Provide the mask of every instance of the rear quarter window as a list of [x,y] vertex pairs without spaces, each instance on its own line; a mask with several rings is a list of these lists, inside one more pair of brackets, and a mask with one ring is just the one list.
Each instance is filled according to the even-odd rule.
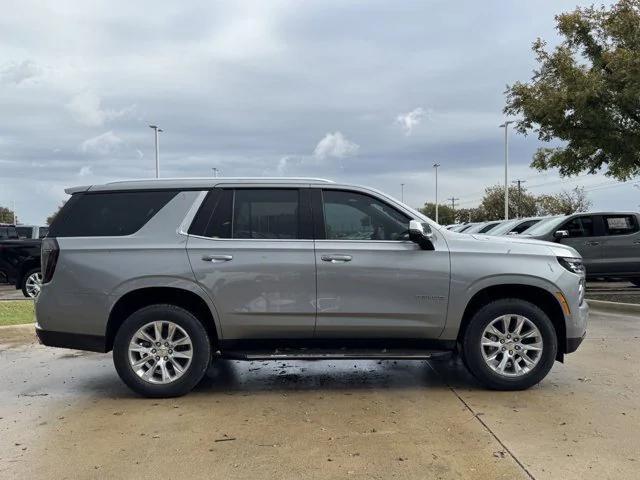
[[141,228],[172,199],[177,195],[178,191],[136,191],[132,192],[114,192],[86,193],[74,194],[65,205],[56,217],[49,230],[48,237],[84,237],[107,236],[123,236],[133,234]]

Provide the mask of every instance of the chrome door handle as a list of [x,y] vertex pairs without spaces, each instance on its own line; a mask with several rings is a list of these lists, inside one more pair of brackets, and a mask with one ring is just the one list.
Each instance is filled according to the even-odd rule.
[[352,256],[348,255],[322,255],[321,257],[322,261],[334,263],[343,262],[348,262],[352,260]]
[[234,258],[233,257],[232,255],[203,255],[201,260],[214,263],[218,263],[223,262],[230,261]]

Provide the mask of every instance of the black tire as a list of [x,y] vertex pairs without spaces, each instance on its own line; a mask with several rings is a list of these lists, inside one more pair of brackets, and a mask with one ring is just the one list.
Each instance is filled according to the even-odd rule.
[[[161,398],[182,396],[189,392],[198,384],[205,374],[210,364],[211,354],[211,341],[202,323],[190,312],[174,305],[164,304],[158,304],[145,307],[135,312],[126,319],[116,334],[113,349],[113,359],[115,367],[121,379],[133,391],[143,396],[153,398]],[[170,383],[164,384],[153,384],[139,377],[130,365],[128,348],[132,338],[137,331],[147,323],[160,319],[170,321],[184,329],[191,339],[193,347],[193,356],[190,364],[183,375]]]
[[21,282],[21,289],[24,296],[28,298],[37,298],[38,294],[37,294],[33,296],[28,293],[27,288],[27,281],[31,275],[35,274],[36,273],[40,273],[40,269],[39,267],[37,268],[33,268],[27,271],[23,276]]
[[[558,344],[555,329],[550,319],[540,308],[529,302],[519,299],[502,299],[490,303],[479,309],[473,316],[465,331],[462,341],[464,362],[469,370],[482,384],[491,389],[498,390],[524,390],[538,383],[548,374],[554,363],[557,353]],[[515,377],[504,376],[492,370],[486,363],[482,354],[481,340],[484,330],[490,322],[499,317],[507,314],[522,315],[534,323],[542,335],[543,349],[539,361],[531,371],[521,376]]]

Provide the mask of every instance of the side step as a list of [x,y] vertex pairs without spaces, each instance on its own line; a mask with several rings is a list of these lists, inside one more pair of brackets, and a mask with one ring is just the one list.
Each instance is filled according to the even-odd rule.
[[423,349],[417,350],[395,349],[297,349],[256,350],[227,350],[215,352],[216,357],[229,359],[250,361],[261,360],[333,360],[376,359],[399,360],[425,360],[450,356],[453,352],[449,350],[429,350]]

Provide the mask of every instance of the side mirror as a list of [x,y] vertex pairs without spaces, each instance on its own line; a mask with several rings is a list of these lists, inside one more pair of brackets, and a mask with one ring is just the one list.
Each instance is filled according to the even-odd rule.
[[558,230],[554,232],[554,238],[558,240],[569,237],[569,231],[567,230]]
[[433,234],[429,225],[429,224],[420,222],[415,220],[411,220],[409,226],[409,237],[411,241],[417,244],[424,250],[434,250],[434,246],[432,240]]

